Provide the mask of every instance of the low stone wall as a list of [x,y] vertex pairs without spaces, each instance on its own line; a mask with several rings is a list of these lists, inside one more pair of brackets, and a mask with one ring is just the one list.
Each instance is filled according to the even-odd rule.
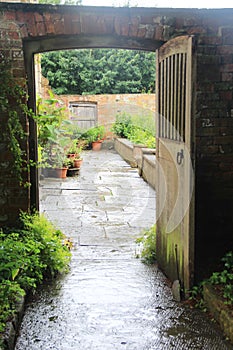
[[114,142],[114,147],[116,151],[120,154],[122,158],[128,162],[131,166],[135,168],[137,167],[140,175],[147,182],[156,190],[156,166],[155,149],[149,149],[144,146],[140,145],[134,145],[130,140],[120,138],[116,138]]
[[230,340],[233,344],[233,311],[228,308],[224,303],[224,301],[220,296],[216,294],[212,286],[210,285],[204,285],[204,299],[208,307],[208,308],[215,319],[220,325],[220,326],[224,333]]
[[155,189],[156,189],[156,159],[154,154],[144,154],[143,159],[142,175],[143,179],[147,182]]
[[134,147],[132,143],[128,140],[126,139],[116,138],[114,142],[114,147],[115,149],[127,163],[129,163],[131,167],[137,167],[137,164],[133,154]]

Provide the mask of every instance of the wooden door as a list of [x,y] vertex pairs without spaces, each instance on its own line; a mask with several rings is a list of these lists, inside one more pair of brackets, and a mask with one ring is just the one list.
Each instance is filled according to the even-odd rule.
[[82,130],[86,130],[95,126],[96,126],[97,122],[97,104],[95,103],[80,102],[80,103],[75,102],[71,102],[69,106],[70,114],[71,114],[70,119]]
[[194,146],[194,93],[195,71],[194,38],[190,36],[181,36],[171,40],[162,46],[157,52],[156,94],[157,104],[157,149],[156,153],[157,161],[157,197],[156,201],[157,221],[157,254],[159,265],[171,280],[179,280],[184,291],[189,289],[193,280],[194,258]]

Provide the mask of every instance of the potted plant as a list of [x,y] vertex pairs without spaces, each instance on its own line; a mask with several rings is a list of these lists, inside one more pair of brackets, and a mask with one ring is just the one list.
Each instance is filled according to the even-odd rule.
[[77,142],[79,142],[75,139],[76,140],[71,140],[71,143],[69,149],[68,148],[67,158],[75,159],[79,153],[78,153],[79,151],[77,146]]
[[55,124],[47,125],[48,135],[47,142],[42,149],[41,159],[42,167],[46,167],[47,169],[48,176],[64,178],[66,175],[68,166],[67,165],[68,159],[66,155],[68,147],[70,143],[70,137],[65,132],[63,128],[57,128]]
[[86,131],[83,135],[84,139],[85,137],[89,143],[90,144],[92,145],[92,149],[96,151],[101,149],[101,144],[102,144],[105,133],[105,129],[104,126],[96,126],[98,127],[94,127]]

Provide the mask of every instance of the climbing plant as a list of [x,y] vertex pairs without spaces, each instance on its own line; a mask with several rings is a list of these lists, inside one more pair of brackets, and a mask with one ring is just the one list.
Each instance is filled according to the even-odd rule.
[[27,95],[24,83],[16,82],[11,73],[11,67],[10,63],[6,61],[2,61],[0,64],[0,79],[1,83],[0,88],[0,111],[2,120],[1,127],[2,141],[7,148],[11,155],[9,159],[12,171],[18,178],[20,185],[28,185],[27,181],[23,181],[23,172],[28,168],[29,164],[25,150],[26,140],[26,123],[22,124],[23,117],[26,118],[31,113],[27,106]]

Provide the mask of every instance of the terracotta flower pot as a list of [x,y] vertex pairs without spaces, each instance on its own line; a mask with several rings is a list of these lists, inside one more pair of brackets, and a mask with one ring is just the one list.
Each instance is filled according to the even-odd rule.
[[80,168],[82,164],[83,160],[84,159],[74,159],[74,168]]
[[66,178],[67,174],[67,169],[69,168],[65,167],[63,168],[57,168],[53,169],[55,170],[55,176],[58,178]]
[[92,150],[95,151],[99,151],[101,148],[102,144],[102,140],[98,141],[92,142]]

